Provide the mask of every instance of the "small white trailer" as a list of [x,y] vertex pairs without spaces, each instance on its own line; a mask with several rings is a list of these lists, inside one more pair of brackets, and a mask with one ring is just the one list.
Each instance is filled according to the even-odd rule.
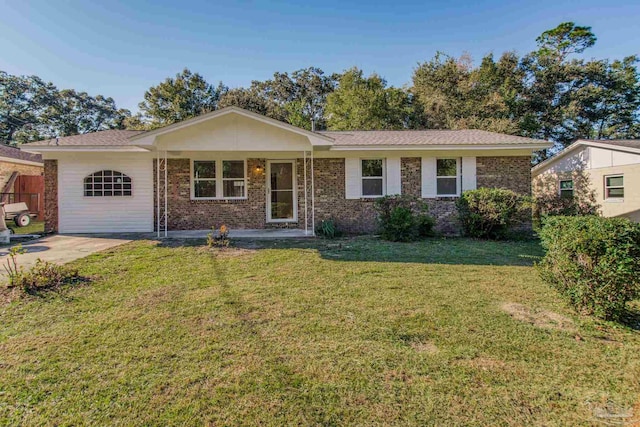
[[29,225],[32,218],[36,218],[38,214],[36,213],[30,213],[28,209],[27,204],[23,202],[15,203],[4,204],[4,214],[5,220],[13,220],[17,227],[25,227]]

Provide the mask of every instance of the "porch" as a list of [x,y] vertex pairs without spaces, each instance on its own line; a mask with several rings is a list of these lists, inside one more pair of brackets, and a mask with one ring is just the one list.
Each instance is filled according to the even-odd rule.
[[[313,233],[309,230],[305,231],[304,229],[241,229],[235,230],[231,229],[229,232],[229,237],[233,239],[270,239],[293,238],[300,238],[313,237]],[[211,230],[168,230],[166,238],[171,239],[204,239]]]

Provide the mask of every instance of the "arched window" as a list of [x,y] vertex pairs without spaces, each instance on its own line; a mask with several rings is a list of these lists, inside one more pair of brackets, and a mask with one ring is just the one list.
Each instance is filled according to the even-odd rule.
[[132,196],[132,182],[130,177],[120,172],[109,170],[104,170],[93,173],[84,178],[84,196],[97,197],[126,196]]

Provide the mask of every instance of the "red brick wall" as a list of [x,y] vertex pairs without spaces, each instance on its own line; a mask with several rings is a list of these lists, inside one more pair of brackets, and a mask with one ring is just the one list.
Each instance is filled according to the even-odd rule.
[[498,188],[508,189],[520,194],[531,195],[531,156],[514,156],[512,157],[477,157],[476,165],[477,187]]
[[45,215],[45,232],[49,233],[58,231],[58,167],[57,160],[44,160],[44,177],[45,193],[44,197]]
[[[247,159],[247,200],[190,200],[190,159],[169,159],[167,172],[168,176],[168,229],[173,230],[187,230],[208,229],[214,226],[218,227],[223,224],[231,228],[241,229],[282,228],[304,228],[305,213],[304,198],[304,159],[297,159],[296,165],[297,183],[298,221],[282,223],[267,223],[266,218],[266,159]],[[308,209],[310,226],[311,198],[310,183],[308,189]],[[310,163],[308,162],[308,174],[310,182]],[[156,177],[154,161],[154,182]]]

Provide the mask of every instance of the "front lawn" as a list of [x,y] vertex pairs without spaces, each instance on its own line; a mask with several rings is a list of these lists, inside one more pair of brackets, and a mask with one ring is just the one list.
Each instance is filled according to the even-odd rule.
[[436,239],[410,244],[397,244],[364,238],[332,241],[319,240],[244,242],[240,247],[216,253],[200,245],[138,241],[73,263],[93,282],[58,294],[0,304],[0,424],[49,425],[433,425],[588,425],[602,421],[630,420],[630,411],[640,412],[640,334],[631,328],[577,316],[562,303],[555,292],[540,281],[531,265],[542,253],[536,242],[482,242],[463,239]]

